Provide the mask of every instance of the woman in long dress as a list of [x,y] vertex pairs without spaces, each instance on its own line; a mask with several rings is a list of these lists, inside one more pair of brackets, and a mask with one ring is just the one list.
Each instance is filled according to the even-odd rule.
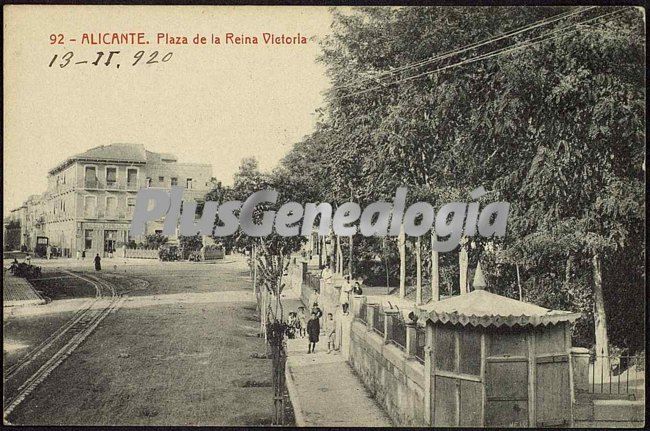
[[94,259],[95,270],[98,271],[102,270],[101,269],[101,259],[99,255],[99,253],[98,252],[96,256]]

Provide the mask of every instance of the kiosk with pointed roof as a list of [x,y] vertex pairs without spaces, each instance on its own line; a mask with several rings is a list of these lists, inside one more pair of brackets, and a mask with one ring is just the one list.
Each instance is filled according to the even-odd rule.
[[418,321],[427,326],[427,353],[425,361],[426,393],[431,394],[425,402],[430,424],[434,426],[517,427],[566,426],[571,424],[572,379],[570,363],[571,335],[571,323],[581,315],[571,312],[552,310],[485,291],[485,281],[480,273],[480,282],[474,283],[475,291],[433,302],[419,308]]

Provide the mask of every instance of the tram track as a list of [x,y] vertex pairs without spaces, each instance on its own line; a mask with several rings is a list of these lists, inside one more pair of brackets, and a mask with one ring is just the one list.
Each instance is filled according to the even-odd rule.
[[[9,386],[18,387],[8,397],[6,393],[3,402],[3,415],[6,419],[15,408],[31,394],[33,390],[51,374],[96,328],[107,315],[119,308],[125,299],[125,296],[118,295],[113,285],[95,276],[75,274],[69,271],[64,271],[69,274],[92,284],[96,290],[96,296],[89,306],[79,311],[65,324],[33,350],[22,360],[10,368],[5,374],[5,389]],[[38,367],[38,357],[46,357],[45,353],[51,354],[47,360]]]

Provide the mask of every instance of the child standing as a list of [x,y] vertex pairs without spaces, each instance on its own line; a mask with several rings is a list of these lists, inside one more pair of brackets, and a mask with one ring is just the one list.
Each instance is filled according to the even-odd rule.
[[329,354],[334,347],[335,349],[335,339],[336,327],[335,322],[333,318],[333,314],[328,312],[325,322],[325,333],[328,340],[327,345],[328,349],[327,353]]
[[297,313],[299,329],[299,334],[301,338],[304,338],[306,334],[307,321],[307,317],[305,313],[305,308],[301,306],[301,307],[298,308],[298,315]]
[[294,339],[295,337],[295,332],[297,319],[296,318],[296,313],[294,312],[290,312],[289,314],[289,318],[287,324],[287,328],[286,332],[289,339]]
[[320,328],[320,324],[316,312],[312,312],[311,317],[307,325],[307,333],[309,337],[309,344],[308,353],[315,353],[316,344],[319,340]]

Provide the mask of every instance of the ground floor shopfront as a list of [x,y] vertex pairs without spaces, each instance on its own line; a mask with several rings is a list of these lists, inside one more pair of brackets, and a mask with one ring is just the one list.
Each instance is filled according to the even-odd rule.
[[93,256],[97,254],[104,257],[115,251],[128,241],[128,235],[130,223],[126,221],[122,222],[96,221],[91,222],[83,221],[81,222],[70,221],[61,223],[52,223],[45,229],[45,233],[49,240],[49,245],[60,249],[61,257],[76,257],[77,251],[81,254],[84,250],[86,256]]

